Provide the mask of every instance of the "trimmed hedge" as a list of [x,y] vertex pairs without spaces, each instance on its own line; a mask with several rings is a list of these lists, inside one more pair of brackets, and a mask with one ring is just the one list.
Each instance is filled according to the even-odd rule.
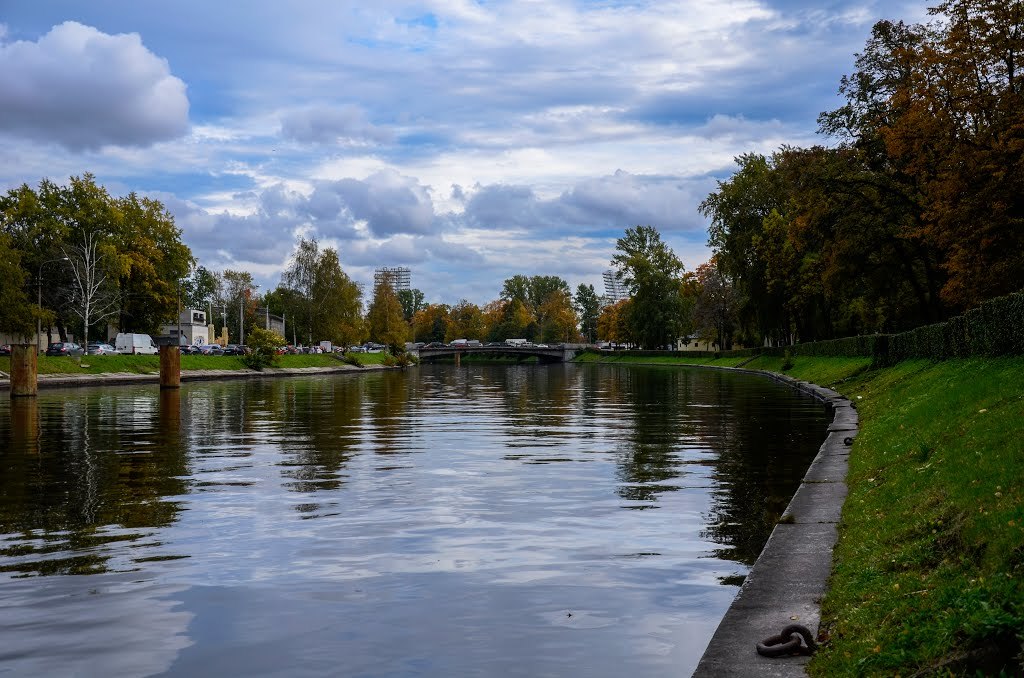
[[992,357],[1024,354],[1024,292],[989,300],[979,307],[941,323],[920,327],[910,331],[888,337],[888,343],[884,350],[877,353],[875,363],[882,365],[893,364],[909,358],[926,358],[938,360],[976,356]]
[[864,335],[851,337],[777,347],[766,347],[760,350],[761,355],[782,356],[788,351],[793,356],[848,357],[870,357],[875,355],[876,346],[883,335]]

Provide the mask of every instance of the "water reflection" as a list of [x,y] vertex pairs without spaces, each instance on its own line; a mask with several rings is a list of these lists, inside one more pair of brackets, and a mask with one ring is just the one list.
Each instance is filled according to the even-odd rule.
[[[353,675],[564,675],[569,669],[591,675],[662,675],[691,669],[734,592],[731,586],[755,557],[823,436],[824,413],[818,405],[765,380],[741,375],[660,368],[554,366],[424,366],[415,371],[245,382],[186,384],[180,391],[133,388],[46,392],[36,400],[0,403],[0,597],[13,616],[30,619],[0,662],[0,671],[60,663],[18,663],[38,652],[35,635],[61,634],[71,646],[119,655],[121,627],[149,613],[170,630],[155,669],[177,675],[208,674],[218,665],[227,673],[312,673],[343,660]],[[86,631],[90,615],[76,602],[111,585],[92,621],[108,630],[107,642]],[[79,615],[82,628],[68,629],[62,618]],[[64,660],[73,665],[85,658],[70,649]],[[80,579],[47,575],[88,574]]]

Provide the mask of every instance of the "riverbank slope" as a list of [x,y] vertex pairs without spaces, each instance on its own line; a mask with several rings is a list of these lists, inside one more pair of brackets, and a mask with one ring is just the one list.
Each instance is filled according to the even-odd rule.
[[[105,384],[157,382],[159,375],[159,355],[118,355],[76,357],[39,356],[37,364],[39,387],[87,386]],[[181,381],[233,378],[284,376],[318,373],[328,373],[357,370],[358,366],[346,363],[332,354],[279,355],[277,364],[258,372],[247,367],[239,356],[212,356],[190,355],[181,356]],[[356,355],[363,368],[384,369],[384,353]],[[0,357],[0,391],[10,388],[10,357]]]
[[795,356],[785,371],[783,357],[725,358],[619,357],[585,354],[581,362],[652,362],[658,364],[696,364],[773,371],[832,388],[857,404],[861,428],[852,448],[848,477],[849,494],[844,505],[828,592],[822,604],[821,634],[824,644],[807,668],[812,675],[910,675],[942,672],[1016,675],[1020,670],[1021,637],[1024,627],[1024,463],[1024,358],[957,359],[944,361],[910,360],[882,369],[871,369],[871,358]]

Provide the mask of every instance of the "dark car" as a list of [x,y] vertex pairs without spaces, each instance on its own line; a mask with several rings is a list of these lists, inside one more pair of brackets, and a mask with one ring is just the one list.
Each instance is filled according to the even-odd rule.
[[224,355],[224,351],[223,348],[216,344],[209,344],[205,345],[199,346],[199,353],[203,355]]
[[196,355],[201,354],[201,346],[197,345],[192,345],[189,344],[180,346],[180,353],[183,355]]
[[0,356],[10,356],[12,352],[11,350],[11,346],[5,344],[0,346]]
[[82,355],[84,352],[81,345],[71,342],[57,342],[49,345],[46,351],[46,356],[69,356]]
[[234,344],[229,344],[224,347],[223,351],[223,355],[244,355],[245,351],[243,346]]

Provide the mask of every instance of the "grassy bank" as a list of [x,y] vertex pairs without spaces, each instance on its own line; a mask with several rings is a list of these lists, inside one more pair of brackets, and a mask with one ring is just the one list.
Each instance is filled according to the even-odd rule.
[[[861,416],[861,431],[852,448],[848,482],[850,490],[844,509],[829,592],[823,603],[823,630],[828,639],[808,668],[813,675],[1000,675],[1017,675],[1024,627],[1024,385],[1024,358],[907,361],[885,369],[869,369],[870,358],[795,357],[786,374],[836,389],[856,402]],[[759,357],[744,367],[782,372],[783,358]]]
[[[80,366],[78,358],[38,356],[38,374],[94,374],[113,373],[154,374],[159,372],[159,355],[98,355],[82,357]],[[186,355],[181,357],[181,371],[198,370],[241,370],[246,368],[239,356],[214,356]],[[343,364],[331,354],[313,354],[309,355],[279,355],[280,362],[274,367],[285,368],[316,367],[337,367]],[[382,364],[384,353],[357,354],[358,359],[365,365]],[[10,373],[10,357],[0,357],[0,371]]]

